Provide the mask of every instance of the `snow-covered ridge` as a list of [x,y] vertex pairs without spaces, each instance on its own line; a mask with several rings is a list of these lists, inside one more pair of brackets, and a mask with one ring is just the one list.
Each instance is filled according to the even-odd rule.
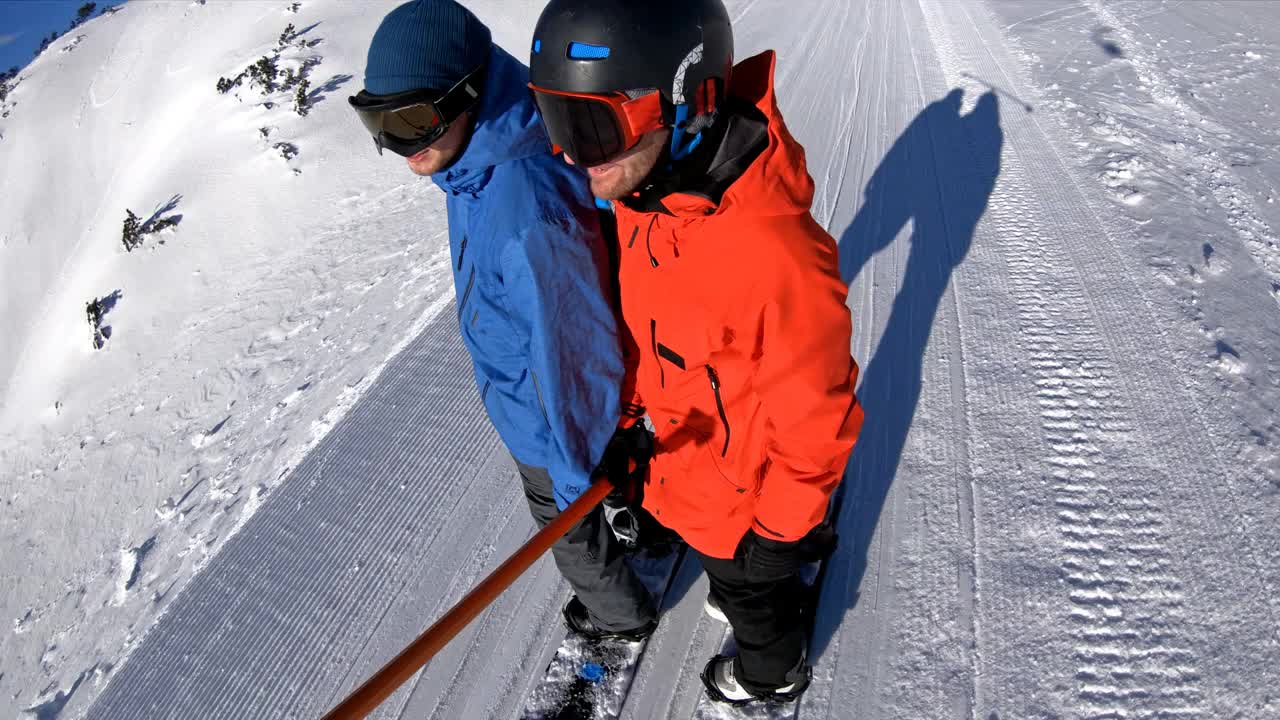
[[[281,2],[245,3],[131,3],[64,36],[21,73],[0,121],[0,370],[0,491],[3,501],[0,617],[6,618],[0,653],[0,703],[52,718],[71,697],[79,708],[192,575],[237,530],[289,469],[339,420],[392,354],[452,296],[439,271],[448,264],[438,197],[393,159],[378,157],[344,100],[358,89],[368,37],[391,3]],[[263,56],[279,57],[279,71],[309,69],[308,115],[295,113],[292,92],[243,87],[219,95],[217,78],[235,75]],[[122,226],[130,209],[145,223],[140,246],[128,252],[122,242]],[[85,305],[100,298],[105,345],[97,351]],[[178,223],[157,233],[144,232],[166,217]],[[298,35],[283,44],[280,36],[291,23]]]

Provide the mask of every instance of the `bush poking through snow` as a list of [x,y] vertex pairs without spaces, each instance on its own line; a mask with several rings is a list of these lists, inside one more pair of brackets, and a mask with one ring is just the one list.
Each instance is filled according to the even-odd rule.
[[302,79],[295,91],[294,98],[294,110],[300,116],[306,116],[310,110],[310,100],[308,96],[310,85],[308,80]]
[[[126,208],[126,217],[123,224],[122,235],[122,243],[128,252],[141,246],[147,236],[156,234],[170,228],[177,227],[183,218],[181,214],[164,215],[176,209],[182,195],[175,195],[168,202],[145,221],[140,221],[139,217],[130,210]],[[165,242],[160,240],[160,245]]]
[[181,220],[177,217],[168,217],[164,218],[159,218],[149,223],[145,229],[145,234],[155,234],[172,227],[176,227]]
[[142,234],[141,223],[138,217],[130,210],[126,209],[126,217],[123,223],[122,238],[122,244],[128,253],[142,244]]
[[0,103],[6,102],[8,95],[17,84],[17,76],[20,68],[15,66],[6,71],[0,72]]
[[261,86],[267,94],[276,91],[276,80],[279,75],[276,57],[264,56],[247,70],[251,86],[255,83]]
[[291,143],[285,142],[280,142],[273,145],[273,148],[277,150],[286,161],[290,160],[297,156],[298,152],[297,146]]
[[40,45],[34,53],[33,57],[39,57],[52,43],[58,39],[59,35],[56,31],[50,33],[50,35],[42,40]]
[[116,289],[108,296],[101,298],[96,298],[86,303],[86,319],[92,330],[92,347],[96,350],[102,349],[112,334],[112,327],[103,324],[106,314],[111,311],[122,296],[122,290]]
[[96,2],[87,2],[81,6],[77,11],[77,16],[72,25],[74,27],[79,25],[91,18],[97,7]]
[[[322,41],[318,38],[310,41],[299,40],[300,34],[291,22],[280,34],[277,47],[268,55],[263,56],[233,78],[219,77],[216,84],[217,93],[225,94],[242,85],[247,77],[250,87],[259,87],[265,99],[277,91],[292,92],[293,109],[300,116],[307,115],[311,103],[309,77],[312,70],[322,62],[322,57],[314,56],[302,60],[300,68],[286,67],[282,70],[279,66],[282,55],[296,41],[297,48],[306,49]],[[273,100],[267,100],[263,104],[268,110],[280,103]]]

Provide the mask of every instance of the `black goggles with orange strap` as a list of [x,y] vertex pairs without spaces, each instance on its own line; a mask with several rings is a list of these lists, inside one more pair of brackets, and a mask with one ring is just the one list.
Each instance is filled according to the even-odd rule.
[[424,150],[441,138],[461,115],[475,107],[482,95],[485,69],[483,65],[470,73],[447,91],[422,89],[387,95],[375,95],[363,90],[356,96],[349,98],[349,103],[373,138],[380,156],[384,148],[404,157],[410,157]]
[[664,125],[664,110],[660,93],[654,92],[632,100],[624,93],[594,94],[564,92],[541,88],[531,83],[530,87],[555,151],[565,153],[574,163],[587,167],[603,164],[634,147],[643,135]]

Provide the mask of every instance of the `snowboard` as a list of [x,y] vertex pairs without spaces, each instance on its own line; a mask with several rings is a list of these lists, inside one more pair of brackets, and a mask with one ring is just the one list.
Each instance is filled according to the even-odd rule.
[[[520,717],[524,720],[608,720],[619,717],[648,641],[594,640],[567,630],[566,635],[547,667],[542,679],[533,687]],[[660,556],[641,551],[628,560],[655,599],[655,605],[660,608],[687,548],[682,544]]]

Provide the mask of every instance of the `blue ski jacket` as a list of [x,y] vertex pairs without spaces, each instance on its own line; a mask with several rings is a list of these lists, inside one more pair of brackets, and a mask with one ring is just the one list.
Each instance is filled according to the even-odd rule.
[[590,477],[618,423],[623,365],[615,315],[609,298],[608,257],[586,176],[554,156],[529,92],[527,68],[494,44],[470,142],[452,166],[431,178],[446,194],[457,311],[462,338],[471,355],[477,386],[490,419],[513,456],[524,464],[548,468],[561,510],[588,488]]

